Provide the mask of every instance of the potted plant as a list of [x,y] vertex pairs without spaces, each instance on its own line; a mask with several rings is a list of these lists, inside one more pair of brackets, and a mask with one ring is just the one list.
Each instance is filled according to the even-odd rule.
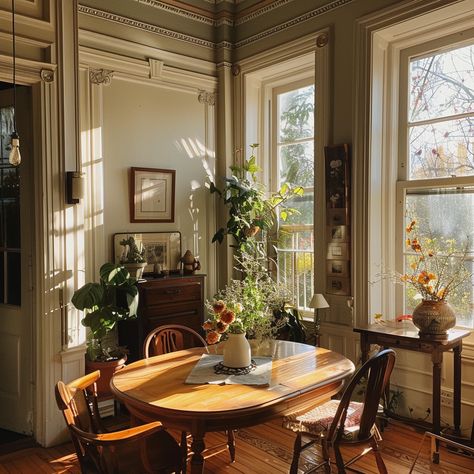
[[105,263],[100,269],[100,283],[88,283],[75,291],[71,301],[75,308],[84,312],[84,317],[81,322],[86,327],[90,328],[91,332],[87,342],[86,369],[87,373],[97,370],[101,370],[101,377],[98,382],[97,388],[99,395],[109,394],[109,380],[115,371],[123,367],[126,361],[126,351],[115,344],[109,336],[107,343],[106,338],[115,327],[118,321],[136,317],[138,304],[138,290],[135,277],[130,277],[129,272],[120,264]]
[[145,256],[145,248],[141,244],[137,244],[133,236],[129,236],[127,239],[123,239],[120,243],[124,248],[120,259],[120,263],[128,270],[131,275],[138,279],[142,277],[144,269],[147,264]]
[[210,192],[218,195],[229,209],[229,218],[225,227],[219,228],[213,237],[212,242],[222,242],[226,234],[232,235],[234,239],[236,248],[240,251],[252,251],[256,242],[254,238],[261,231],[268,231],[272,229],[277,213],[284,222],[291,215],[297,213],[297,210],[286,206],[285,203],[292,198],[302,196],[304,191],[301,186],[292,187],[289,183],[283,183],[278,191],[273,193],[268,193],[264,184],[258,182],[258,174],[261,170],[256,163],[255,150],[259,144],[251,145],[252,153],[248,160],[244,160],[243,167],[235,166],[230,167],[233,176],[224,178],[225,184],[223,189],[218,189],[212,181],[210,185]]

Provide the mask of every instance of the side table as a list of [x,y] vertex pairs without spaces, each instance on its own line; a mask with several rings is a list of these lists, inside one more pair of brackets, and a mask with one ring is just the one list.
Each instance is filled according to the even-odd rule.
[[362,363],[367,360],[371,344],[376,344],[386,348],[397,348],[431,354],[432,364],[432,431],[439,436],[441,427],[440,421],[441,395],[441,371],[444,352],[452,349],[454,354],[453,361],[454,386],[453,405],[453,420],[455,433],[460,435],[461,413],[461,362],[462,340],[471,334],[469,330],[451,329],[445,339],[419,337],[418,330],[413,324],[386,322],[352,329],[360,334],[362,357]]

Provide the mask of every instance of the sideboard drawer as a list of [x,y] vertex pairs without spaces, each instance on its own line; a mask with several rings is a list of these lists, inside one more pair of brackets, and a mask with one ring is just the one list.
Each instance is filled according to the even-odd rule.
[[143,300],[142,305],[144,307],[148,307],[156,305],[161,305],[178,302],[201,301],[202,285],[198,282],[194,282],[186,285],[179,283],[162,286],[145,286],[140,291],[140,296]]

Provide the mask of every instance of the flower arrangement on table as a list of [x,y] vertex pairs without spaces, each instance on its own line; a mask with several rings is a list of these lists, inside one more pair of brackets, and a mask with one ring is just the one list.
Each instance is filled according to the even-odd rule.
[[415,229],[417,224],[413,219],[406,228],[406,246],[415,253],[408,256],[408,265],[411,270],[400,276],[400,280],[414,288],[424,301],[443,301],[467,280],[471,277],[471,273],[466,269],[465,264],[467,253],[467,247],[461,252],[456,247],[454,239],[444,241],[445,251],[436,250],[441,244],[436,238],[422,237],[418,236]]
[[234,279],[222,290],[217,293],[214,300],[206,303],[209,318],[204,322],[203,327],[206,331],[206,339],[209,344],[215,344],[229,333],[246,333],[248,338],[261,340],[273,337],[278,329],[275,325],[274,316],[274,311],[282,308],[286,301],[290,301],[290,295],[287,289],[273,280],[267,269],[265,257],[257,257],[246,252],[242,252],[240,256],[235,257],[238,264],[236,269],[244,274],[242,281]]

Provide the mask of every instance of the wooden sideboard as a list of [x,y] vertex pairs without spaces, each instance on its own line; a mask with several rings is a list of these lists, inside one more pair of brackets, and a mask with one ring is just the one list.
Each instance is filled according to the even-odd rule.
[[168,324],[181,324],[202,333],[202,326],[204,314],[204,291],[205,275],[195,274],[196,275],[174,276],[144,280],[138,283],[139,295],[138,317],[132,320],[121,321],[118,326],[119,345],[125,346],[129,349],[128,363],[141,359],[143,342],[149,332],[156,327]]

